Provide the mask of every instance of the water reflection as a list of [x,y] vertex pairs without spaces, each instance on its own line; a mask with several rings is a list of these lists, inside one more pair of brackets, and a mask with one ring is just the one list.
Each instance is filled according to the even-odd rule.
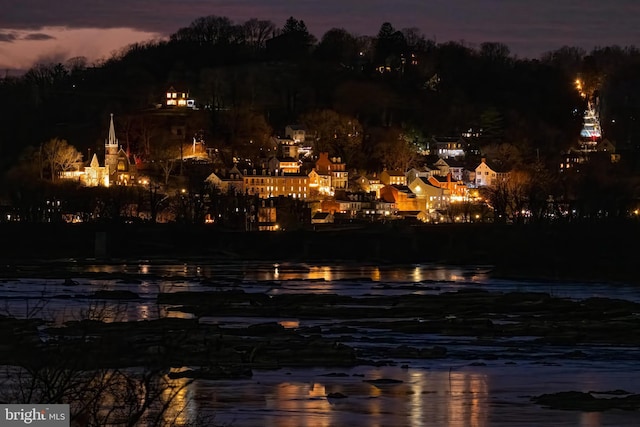
[[299,327],[300,325],[300,321],[298,320],[284,320],[277,322],[286,329],[294,329]]
[[[330,281],[354,280],[363,279],[375,282],[394,282],[453,281],[475,282],[486,278],[486,270],[473,268],[469,270],[463,268],[446,266],[435,266],[422,264],[416,265],[402,265],[381,267],[376,265],[331,265],[283,264],[277,263],[266,266],[238,266],[245,280],[265,280],[288,281],[303,280],[332,282]],[[202,266],[202,275],[215,275],[217,272],[206,266]]]
[[[170,402],[166,411],[162,414],[166,425],[189,425],[190,422],[197,420],[197,406],[194,398],[195,388],[190,386],[188,379],[184,378],[172,379],[165,376],[166,387],[162,389],[160,400],[162,402]],[[172,367],[171,372],[175,372],[178,370]]]
[[580,427],[600,427],[602,424],[602,420],[601,413],[597,412],[584,412],[580,414]]
[[[635,427],[637,419],[631,412],[583,413],[572,411],[554,411],[531,404],[528,396],[553,391],[555,387],[566,387],[573,375],[558,367],[524,367],[506,372],[504,367],[488,368],[455,368],[450,371],[442,365],[440,369],[419,368],[401,369],[396,367],[364,368],[331,373],[317,369],[284,370],[278,371],[255,371],[252,380],[234,381],[215,381],[197,380],[187,387],[191,393],[184,409],[186,413],[202,413],[208,410],[215,413],[215,425],[240,425],[244,427],[352,426],[437,427],[529,427],[535,425],[598,427]],[[619,377],[610,379],[610,372],[594,373],[600,390],[616,383],[627,386]],[[399,383],[373,384],[365,381],[379,378],[390,378],[403,381]],[[346,397],[328,397],[333,393],[340,393]],[[577,389],[582,389],[583,384],[575,384]]]
[[[487,426],[489,410],[488,376],[473,372],[433,372],[426,370],[396,370],[392,377],[403,382],[386,384],[374,384],[364,381],[368,379],[385,378],[389,373],[379,368],[372,368],[356,375],[286,379],[287,375],[280,375],[280,379],[257,376],[251,384],[209,381],[197,381],[187,388],[193,391],[192,396],[201,404],[215,407],[216,419],[221,422],[234,420],[237,425],[249,426],[287,427],[361,425],[365,417],[367,426],[402,426],[421,427],[427,425],[458,427]],[[328,397],[333,394],[339,394],[346,397]],[[209,402],[204,402],[201,396],[208,396]]]
[[[172,380],[177,392],[166,417],[174,417],[177,425],[191,422],[208,411],[215,414],[215,425],[264,426],[274,427],[363,425],[372,426],[514,426],[549,425],[548,418],[553,419],[552,425],[592,427],[637,425],[629,422],[629,415],[551,411],[539,408],[519,396],[567,390],[613,390],[618,388],[636,391],[638,375],[635,359],[626,366],[616,359],[601,376],[594,373],[594,361],[562,361],[555,371],[528,375],[529,367],[485,369],[434,367],[425,363],[420,369],[362,368],[346,372],[345,376],[323,376],[324,372],[313,370],[257,372],[252,380],[223,382],[198,380],[186,386],[186,380]],[[424,265],[386,266],[354,265],[252,264],[248,263],[212,264],[154,264],[146,262],[117,265],[71,266],[69,271],[138,274],[137,280],[113,279],[76,279],[79,285],[62,285],[63,279],[10,279],[1,284],[0,291],[6,312],[26,317],[33,313],[38,301],[47,300],[45,309],[37,311],[37,316],[51,316],[60,321],[86,319],[109,321],[131,321],[165,317],[193,318],[192,314],[172,310],[172,306],[157,304],[157,294],[163,292],[229,290],[276,293],[327,292],[345,295],[388,295],[412,293],[422,290],[434,293],[479,286],[492,291],[534,290],[546,292],[552,286],[555,295],[575,297],[599,295],[640,301],[640,288],[622,285],[567,283],[542,283],[495,280],[477,269]],[[286,328],[300,328],[300,320],[277,318],[200,318],[201,322],[211,321],[228,327],[266,321],[276,321]],[[128,301],[98,300],[89,297],[98,290],[127,290],[138,294],[140,298]],[[369,384],[363,379],[394,378],[404,382],[396,384]],[[378,337],[398,343],[399,337],[381,333]],[[342,393],[347,398],[328,398],[330,393]],[[209,278],[208,285],[201,282],[202,277]],[[520,417],[517,421],[511,417],[514,412]],[[455,351],[455,343],[447,343]]]
[[308,280],[316,280],[333,281],[333,271],[329,266],[323,266],[319,267],[315,266],[311,267],[308,273]]

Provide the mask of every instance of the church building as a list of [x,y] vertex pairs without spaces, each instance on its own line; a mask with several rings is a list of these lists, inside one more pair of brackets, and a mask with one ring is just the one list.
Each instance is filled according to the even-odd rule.
[[126,152],[120,146],[116,137],[113,118],[113,114],[111,114],[108,136],[105,142],[105,154],[104,165],[100,166],[97,154],[94,154],[89,165],[84,168],[84,171],[80,171],[64,173],[62,178],[72,179],[70,178],[78,179],[83,185],[91,187],[98,186],[122,185],[126,186],[135,184],[136,174],[136,166],[132,165]]

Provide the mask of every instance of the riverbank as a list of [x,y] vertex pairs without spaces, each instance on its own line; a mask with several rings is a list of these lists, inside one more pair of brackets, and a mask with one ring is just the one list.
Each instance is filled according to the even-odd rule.
[[431,263],[492,265],[497,276],[557,280],[572,279],[638,282],[633,249],[640,234],[640,223],[602,224],[574,224],[533,226],[478,224],[414,226],[395,223],[348,229],[327,228],[277,232],[230,232],[204,226],[183,226],[175,224],[130,224],[112,225],[80,224],[16,224],[0,224],[0,257],[8,262],[65,259],[92,259],[109,260],[162,258],[181,259],[286,261],[352,261],[381,263]]

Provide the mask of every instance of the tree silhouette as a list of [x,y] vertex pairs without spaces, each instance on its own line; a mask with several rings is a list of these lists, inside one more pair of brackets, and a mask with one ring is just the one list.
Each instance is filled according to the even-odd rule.
[[82,155],[76,149],[76,148],[68,144],[66,140],[57,138],[53,138],[41,146],[41,153],[44,164],[48,169],[51,181],[55,181],[58,177],[59,173],[79,169],[82,163]]
[[266,44],[267,51],[270,58],[282,60],[298,60],[306,58],[310,52],[310,48],[316,43],[316,39],[308,30],[303,20],[298,20],[290,16],[286,22],[279,35],[268,40]]
[[349,160],[360,147],[363,135],[361,126],[358,120],[353,117],[340,114],[332,110],[326,109],[308,113],[301,116],[299,121],[303,124],[314,141],[314,153],[328,152],[333,156],[339,156],[348,164]]
[[253,18],[244,23],[242,27],[244,32],[244,39],[247,44],[255,49],[263,49],[266,45],[266,41],[273,36],[276,30],[276,26],[273,22],[266,20],[261,20]]
[[361,51],[359,48],[359,43],[356,37],[342,28],[333,28],[326,32],[316,48],[314,53],[315,57],[321,61],[326,61],[345,65],[346,66],[350,65],[360,57]]
[[397,71],[404,64],[403,60],[407,50],[407,44],[404,35],[401,31],[397,31],[389,22],[385,22],[381,26],[376,39],[374,60],[376,66],[381,66],[388,67],[393,71]]

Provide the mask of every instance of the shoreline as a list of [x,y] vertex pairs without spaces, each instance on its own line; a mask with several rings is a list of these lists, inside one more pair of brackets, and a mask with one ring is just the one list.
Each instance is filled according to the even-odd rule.
[[640,232],[640,222],[613,224],[575,224],[536,226],[479,224],[412,226],[401,224],[386,224],[357,229],[342,229],[302,230],[275,232],[243,232],[223,231],[205,226],[187,226],[175,224],[130,224],[114,225],[84,224],[0,224],[0,241],[12,243],[0,246],[0,257],[6,264],[44,262],[59,260],[93,260],[106,263],[135,259],[209,260],[213,261],[236,260],[275,262],[364,262],[380,264],[436,263],[454,265],[491,265],[494,277],[508,278],[558,280],[578,280],[638,283],[640,278],[635,269],[634,247]]

